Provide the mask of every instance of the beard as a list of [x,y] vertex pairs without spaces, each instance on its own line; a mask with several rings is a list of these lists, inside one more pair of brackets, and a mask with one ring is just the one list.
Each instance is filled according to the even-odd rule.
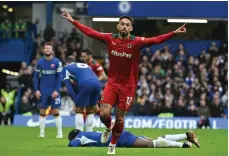
[[120,34],[123,38],[124,37],[128,36],[128,32],[120,32]]
[[48,57],[52,55],[53,54],[45,54],[46,57]]

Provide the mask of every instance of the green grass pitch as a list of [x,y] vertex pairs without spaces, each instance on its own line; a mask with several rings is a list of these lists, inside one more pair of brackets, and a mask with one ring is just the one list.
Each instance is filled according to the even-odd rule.
[[[107,149],[108,148],[94,147],[68,148],[67,145],[68,144],[67,135],[71,128],[64,128],[64,139],[56,139],[56,128],[46,128],[46,138],[42,139],[38,138],[39,128],[15,127],[0,127],[0,156],[102,156],[106,155]],[[181,149],[168,148],[164,149],[142,148],[116,148],[116,156],[227,156],[228,150],[228,135],[227,130],[197,130],[195,131],[199,138],[201,144],[201,148],[194,147],[190,149]],[[128,129],[132,132],[137,135],[143,135],[154,138],[165,134],[169,134],[182,133],[187,131],[185,130],[177,130],[155,129]]]

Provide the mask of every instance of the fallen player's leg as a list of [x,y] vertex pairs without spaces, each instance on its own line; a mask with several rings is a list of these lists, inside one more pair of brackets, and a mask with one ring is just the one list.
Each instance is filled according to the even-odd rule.
[[188,148],[192,147],[192,144],[189,142],[184,142],[184,143],[168,140],[161,138],[155,139],[157,140],[152,140],[148,138],[140,137],[134,142],[133,147],[140,148]]
[[182,134],[172,134],[166,135],[160,138],[165,138],[163,139],[174,141],[187,140],[192,143],[195,144],[199,149],[200,145],[199,141],[196,135],[193,131],[192,132],[191,130],[187,132]]

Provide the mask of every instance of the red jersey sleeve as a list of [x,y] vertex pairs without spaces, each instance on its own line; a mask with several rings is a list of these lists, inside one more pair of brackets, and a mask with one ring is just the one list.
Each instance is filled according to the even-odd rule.
[[75,27],[79,29],[82,33],[89,37],[99,40],[107,44],[109,44],[109,43],[111,40],[111,33],[105,33],[99,32],[87,26],[82,24],[77,21],[74,20],[72,23]]
[[104,73],[104,69],[103,68],[99,63],[96,63],[94,69],[95,69],[95,73],[96,73],[98,77],[102,74]]
[[173,32],[172,32],[158,36],[150,38],[148,38],[140,37],[139,41],[140,47],[149,46],[155,44],[159,44],[164,42],[168,40],[174,36],[175,36],[175,33]]

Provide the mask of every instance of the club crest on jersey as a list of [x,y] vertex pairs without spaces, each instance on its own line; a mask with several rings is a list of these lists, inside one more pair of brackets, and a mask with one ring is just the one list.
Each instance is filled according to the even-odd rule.
[[54,68],[55,66],[55,64],[51,64],[51,68]]
[[127,48],[131,49],[129,48],[132,48],[132,44],[128,44],[127,47]]

